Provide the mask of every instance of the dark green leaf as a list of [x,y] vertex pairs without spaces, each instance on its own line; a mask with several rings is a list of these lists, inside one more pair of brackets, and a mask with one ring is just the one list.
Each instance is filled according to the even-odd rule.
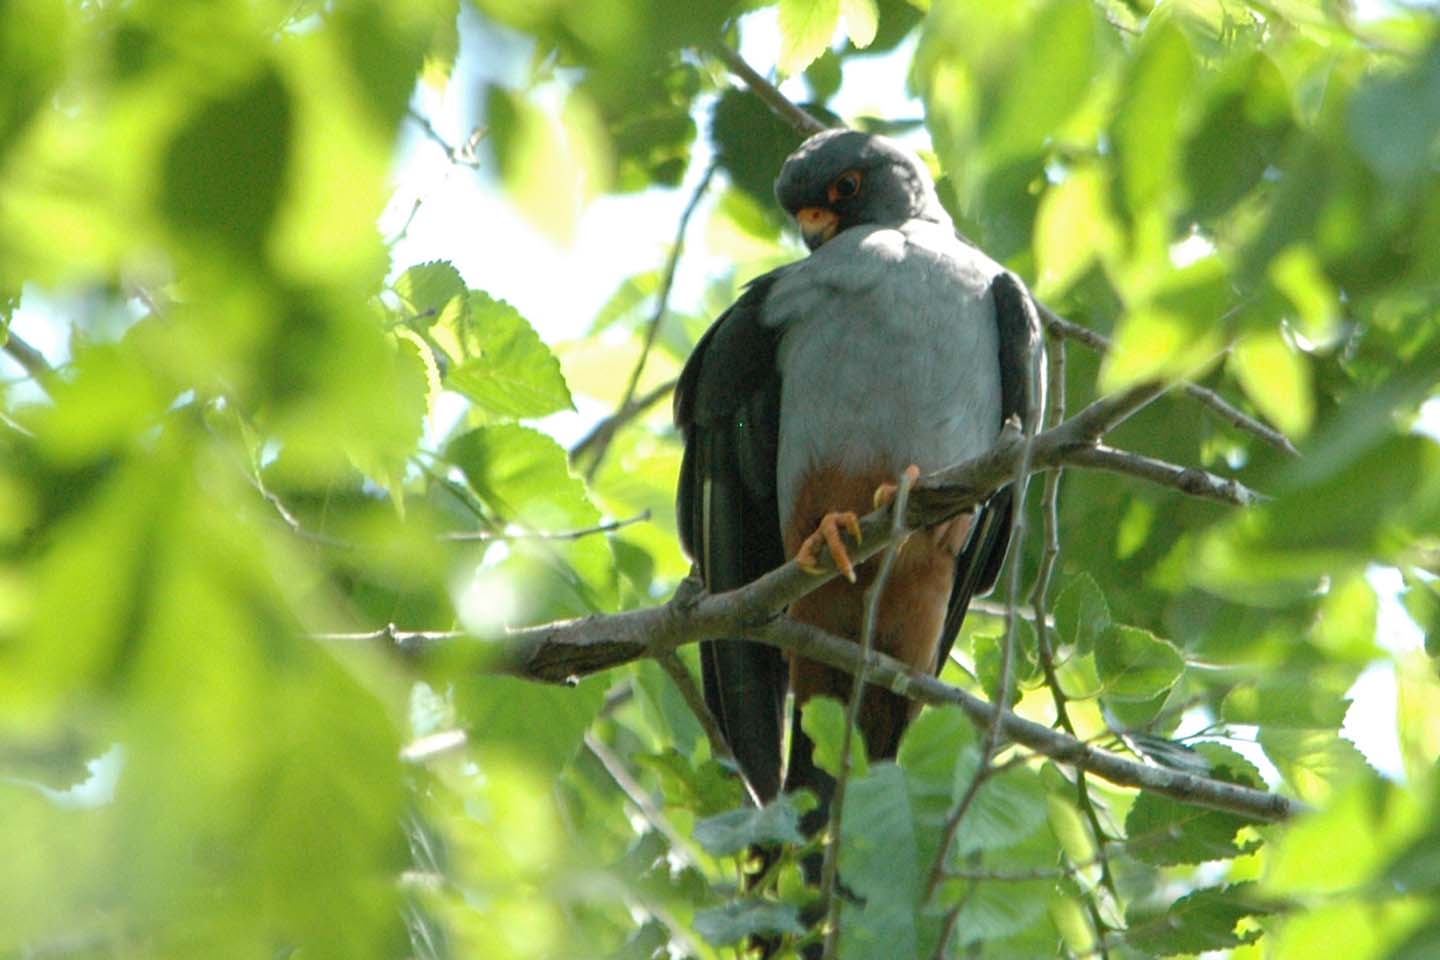
[[762,808],[744,807],[704,819],[695,825],[694,834],[695,840],[714,856],[731,856],[742,852],[751,846],[778,843],[798,843],[804,841],[799,829],[799,813],[789,798],[782,798]]
[[1096,662],[1106,695],[1112,698],[1139,701],[1148,700],[1169,689],[1184,671],[1184,660],[1181,654],[1171,643],[1139,628],[1117,625],[1112,625],[1096,643]]
[[1254,884],[1242,883],[1225,886],[1200,889],[1177,900],[1160,916],[1152,916],[1140,911],[1130,917],[1126,941],[1149,956],[1171,956],[1179,954],[1196,954],[1224,949],[1256,941],[1262,932],[1257,924],[1249,923],[1247,933],[1236,932],[1241,921],[1271,913],[1272,909],[1261,902]]
[[1054,602],[1053,613],[1059,644],[1073,645],[1080,654],[1092,651],[1096,640],[1111,627],[1109,607],[1095,580],[1087,573],[1080,573],[1067,581]]
[[718,908],[707,909],[697,912],[693,921],[696,933],[713,946],[726,946],[743,940],[753,935],[798,935],[804,932],[797,908],[791,905],[768,900],[754,899],[730,903]]

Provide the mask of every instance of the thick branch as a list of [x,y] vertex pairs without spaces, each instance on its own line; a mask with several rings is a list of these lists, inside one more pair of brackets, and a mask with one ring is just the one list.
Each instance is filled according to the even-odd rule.
[[[1002,716],[1001,729],[1006,739],[1056,760],[1094,774],[1114,784],[1151,791],[1193,805],[1230,812],[1269,822],[1280,822],[1304,810],[1303,805],[1284,796],[1161,767],[1138,763],[1006,711]],[[914,700],[934,706],[957,705],[976,725],[988,725],[995,715],[995,706],[964,690],[917,671],[881,653],[872,653],[866,666],[868,681]],[[752,636],[758,640],[850,672],[860,669],[862,654],[857,644],[785,617]]]

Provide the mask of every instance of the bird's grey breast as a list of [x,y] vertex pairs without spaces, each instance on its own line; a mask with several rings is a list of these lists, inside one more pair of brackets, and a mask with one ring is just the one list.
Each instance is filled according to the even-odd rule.
[[851,228],[827,243],[776,283],[765,303],[765,322],[782,328],[778,357],[782,383],[778,484],[782,526],[790,523],[790,509],[806,476],[817,467],[830,466],[852,473],[880,468],[895,474],[913,462],[926,472],[975,455],[991,446],[1002,423],[996,318],[989,285],[1001,267],[958,239],[948,226],[912,221],[898,228]]

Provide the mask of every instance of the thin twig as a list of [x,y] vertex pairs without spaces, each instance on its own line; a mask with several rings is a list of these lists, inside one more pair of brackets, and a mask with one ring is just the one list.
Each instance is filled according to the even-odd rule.
[[689,864],[698,863],[699,859],[691,842],[679,832],[641,786],[630,774],[620,757],[591,731],[584,733],[584,744],[600,762],[616,783],[650,824],[667,839],[675,853]]
[[[853,675],[841,745],[840,765],[831,802],[828,840],[822,866],[821,901],[825,906],[827,918],[823,952],[824,960],[832,960],[838,953],[841,898],[836,895],[839,856],[842,845],[844,803],[850,775],[854,728],[857,723],[866,683],[864,667]],[[874,580],[864,594],[861,636],[861,648],[866,655],[873,651],[880,604],[903,540],[903,522],[910,490],[916,478],[913,472],[907,471],[900,475],[892,506],[891,543],[886,547]]]
[[17,362],[36,383],[48,393],[48,384],[55,372],[42,353],[16,334],[12,328],[0,332],[0,336],[4,336],[4,352]]
[[1089,450],[1077,451],[1069,460],[1071,465],[1104,470],[1136,477],[1178,490],[1190,496],[1235,506],[1252,506],[1269,498],[1230,478],[1224,478],[1197,468],[1183,467],[1135,453],[1101,445]]
[[[1014,677],[1015,646],[1017,642],[1021,585],[1023,578],[1023,548],[1028,525],[1025,507],[1026,489],[1037,430],[1041,419],[1035,385],[1033,381],[1027,391],[1023,421],[1025,434],[1023,448],[1012,483],[1014,502],[1009,550],[1009,575],[1004,633],[1002,638],[1000,676],[996,695],[999,708],[985,729],[976,770],[965,792],[947,819],[927,884],[924,902],[934,898],[943,878],[944,868],[960,824],[991,772],[992,762],[999,748],[1004,714],[1010,707]],[[943,958],[956,918],[964,903],[963,899],[951,909],[942,935],[936,946],[935,960]],[[1034,358],[1026,357],[1027,366],[1033,366]],[[1033,308],[1033,301],[1023,301]]]
[[[1236,429],[1252,434],[1273,447],[1292,456],[1299,456],[1299,452],[1284,434],[1239,410],[1212,390],[1190,382],[1183,382],[1179,387],[1186,395],[1199,403],[1217,417]],[[1113,347],[1111,340],[1102,334],[1063,318],[1043,304],[1038,304],[1041,317],[1052,337],[1076,340],[1100,354],[1108,353]]]
[[630,526],[649,521],[652,515],[648,508],[640,513],[628,518],[570,530],[556,531],[532,531],[526,530],[510,532],[482,531],[459,531],[440,534],[437,539],[454,542],[475,542],[536,540],[559,541],[575,540],[598,534],[611,533]]
[[806,137],[829,129],[826,125],[791,101],[773,84],[758,73],[735,52],[723,43],[718,43],[709,48],[725,65],[731,72],[741,79],[752,92],[801,135]]
[[[590,730],[584,734],[584,743],[606,770],[614,781],[656,831],[667,839],[675,855],[688,865],[699,863],[696,849],[671,823],[660,808],[654,804],[640,784],[631,777],[622,760]],[[694,956],[701,955],[700,946],[685,927],[646,904],[645,908],[656,915],[670,930],[673,936]]]
[[[632,370],[617,411],[626,411],[634,401],[640,380],[669,307],[669,302],[689,222],[711,183],[718,164],[713,160],[705,171],[692,193],[679,219],[673,243],[667,257],[654,309],[647,324],[640,354]],[[593,480],[603,461],[616,431],[612,429],[606,433],[597,435],[592,457],[586,471],[586,480]]]
[[704,731],[711,750],[712,757],[734,765],[738,768],[738,764],[720,727],[689,671],[676,652],[672,650],[664,650],[657,653],[655,658],[664,671],[669,675]]
[[471,169],[479,169],[481,163],[475,149],[485,134],[482,128],[475,129],[462,145],[453,145],[437,131],[430,119],[412,107],[407,112],[408,118],[418,125],[427,138],[442,148],[451,163]]
[[[1076,731],[1068,712],[1067,699],[1056,672],[1054,660],[1053,626],[1049,617],[1049,592],[1060,553],[1058,499],[1063,466],[1047,474],[1042,501],[1045,543],[1040,568],[1031,596],[1037,633],[1038,659],[1054,704],[1057,722],[1066,733],[1076,737]],[[1064,421],[1066,403],[1067,365],[1066,340],[1055,338],[1048,356],[1049,367],[1048,380],[1051,387],[1046,415],[1047,428]],[[1086,817],[1096,846],[1101,883],[1114,893],[1114,882],[1105,848],[1107,838],[1088,788],[1088,781],[1084,771],[1077,771],[1076,784],[1077,803]],[[1085,903],[1097,940],[1103,939],[1106,925],[1094,896],[1085,896]]]
[[572,465],[593,448],[606,448],[619,430],[644,413],[656,403],[673,392],[678,382],[678,378],[671,378],[640,397],[634,398],[627,404],[601,420],[579,441],[569,450],[569,458]]

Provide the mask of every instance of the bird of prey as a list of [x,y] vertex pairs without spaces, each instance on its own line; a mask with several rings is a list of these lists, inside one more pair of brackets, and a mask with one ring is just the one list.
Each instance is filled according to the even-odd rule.
[[[791,606],[789,616],[854,641],[860,638],[863,592],[874,576],[875,560],[852,568],[842,537],[912,467],[929,472],[987,451],[1008,417],[1033,418],[1038,401],[1039,324],[1033,304],[1019,280],[958,235],[920,158],[894,140],[850,130],[831,130],[809,137],[785,162],[774,187],[779,204],[796,220],[811,254],[755,279],[700,339],[678,382],[673,413],[686,443],[676,497],[680,538],[712,592],[738,588],[794,557],[813,568],[826,550],[843,573]],[[991,589],[1004,559],[1016,496],[1007,486],[974,511],[912,535],[900,550],[879,607],[875,646],[920,670],[939,673],[972,597]],[[797,709],[816,694],[847,700],[853,682],[847,673],[793,656],[745,639],[720,639],[701,647],[704,694],[757,801],[768,802],[784,787],[810,786],[826,802],[833,784],[813,763],[810,743],[793,722],[789,761],[782,766],[783,711],[788,687]],[[916,709],[907,699],[874,686],[865,690],[858,721],[872,757],[892,757]]]

